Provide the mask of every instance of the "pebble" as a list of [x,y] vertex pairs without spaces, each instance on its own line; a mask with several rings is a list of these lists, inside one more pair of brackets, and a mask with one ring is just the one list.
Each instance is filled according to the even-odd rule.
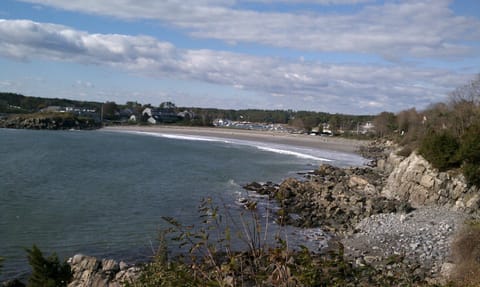
[[441,207],[422,207],[408,214],[408,220],[406,220],[407,215],[399,213],[379,214],[368,217],[359,222],[356,227],[357,232],[353,236],[343,239],[342,243],[344,244],[346,250],[345,254],[354,258],[363,256],[368,250],[371,257],[387,258],[392,255],[404,255],[409,262],[413,262],[420,265],[431,274],[438,274],[441,268],[449,259],[450,244],[452,241],[457,229],[462,226],[465,218],[465,214],[457,212]]

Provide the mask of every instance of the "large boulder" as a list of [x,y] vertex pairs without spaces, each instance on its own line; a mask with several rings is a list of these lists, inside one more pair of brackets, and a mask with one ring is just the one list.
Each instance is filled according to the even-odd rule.
[[73,274],[73,280],[69,283],[68,287],[117,287],[124,286],[125,283],[132,283],[140,275],[140,268],[136,267],[131,267],[123,262],[118,263],[111,259],[104,259],[100,260],[94,257],[78,254],[68,260]]
[[393,152],[384,166],[393,167],[381,192],[385,197],[395,199],[407,201],[414,207],[439,205],[448,207],[457,210],[472,212],[477,211],[480,204],[479,189],[474,187],[468,187],[463,175],[459,171],[440,172],[432,167],[430,163],[414,151],[409,157],[400,157]]

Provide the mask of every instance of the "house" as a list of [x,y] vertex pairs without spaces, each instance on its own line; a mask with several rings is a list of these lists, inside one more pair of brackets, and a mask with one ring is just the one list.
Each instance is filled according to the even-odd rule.
[[142,112],[142,117],[148,122],[152,124],[163,123],[172,123],[177,121],[178,117],[176,113],[171,109],[149,108],[145,108]]
[[39,111],[42,112],[48,113],[51,112],[66,112],[66,108],[61,106],[49,106],[44,108],[43,108]]
[[229,120],[225,119],[218,118],[218,119],[213,120],[212,124],[216,127],[223,127],[230,126],[231,122]]
[[190,120],[194,118],[195,116],[195,114],[193,112],[186,110],[183,111],[178,113],[177,115],[178,117],[183,119],[186,120]]
[[368,122],[364,123],[364,124],[360,126],[360,133],[362,134],[366,134],[374,131],[375,127],[372,122]]
[[332,136],[333,134],[333,133],[331,129],[329,124],[327,123],[323,123],[322,125],[322,129],[321,134],[324,135]]

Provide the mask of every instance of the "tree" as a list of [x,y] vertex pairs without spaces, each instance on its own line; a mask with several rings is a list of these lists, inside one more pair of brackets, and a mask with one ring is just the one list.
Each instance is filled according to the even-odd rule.
[[458,155],[459,143],[457,137],[446,131],[436,132],[431,130],[423,139],[419,149],[419,153],[433,165],[433,166],[441,171],[445,171],[451,168],[460,166],[461,161]]
[[406,133],[411,129],[415,129],[420,123],[421,122],[420,117],[415,108],[412,108],[401,112],[397,114],[396,119],[397,119],[396,128],[401,132]]
[[378,136],[382,137],[391,134],[395,129],[396,131],[396,117],[394,113],[384,111],[378,115],[373,119],[373,124],[377,133]]
[[480,74],[478,74],[472,81],[467,84],[456,89],[449,94],[449,104],[451,108],[454,117],[452,122],[454,130],[457,135],[462,135],[468,127],[474,123],[478,119],[480,103]]
[[341,126],[341,122],[340,117],[336,114],[334,115],[333,115],[329,118],[328,123],[330,127],[330,130],[334,133],[335,133],[339,130]]
[[463,167],[463,172],[467,181],[471,185],[475,185],[480,187],[480,123],[476,123],[468,128],[461,140],[461,145],[459,153],[464,162]]
[[34,287],[38,286],[45,287],[52,287],[67,286],[70,281],[72,277],[72,273],[70,267],[67,262],[60,263],[58,258],[56,254],[54,253],[47,258],[46,259],[36,245],[32,245],[32,249],[26,249],[28,256],[28,261],[32,268],[32,273],[28,281],[30,283],[27,285]]
[[103,112],[103,118],[108,120],[112,120],[116,119],[117,109],[117,104],[114,102],[108,102],[107,100],[107,102],[103,104],[102,108]]

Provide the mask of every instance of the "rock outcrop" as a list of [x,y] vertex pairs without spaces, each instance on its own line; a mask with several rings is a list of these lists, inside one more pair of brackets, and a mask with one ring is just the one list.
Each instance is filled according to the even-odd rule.
[[20,115],[11,117],[0,121],[0,127],[4,128],[23,129],[49,130],[82,129],[95,129],[100,127],[100,124],[96,122],[92,119],[86,118],[82,118],[71,115],[66,115],[62,114],[58,115],[45,115],[39,114],[37,115]]
[[277,200],[281,207],[279,217],[284,223],[305,227],[320,226],[337,235],[344,247],[345,256],[360,266],[371,265],[389,274],[395,274],[395,269],[404,268],[415,271],[413,276],[435,280],[449,275],[445,272],[451,264],[450,257],[450,246],[456,233],[460,230],[469,213],[477,213],[480,209],[480,190],[475,187],[468,187],[464,178],[459,171],[441,172],[435,169],[422,157],[414,152],[406,157],[398,155],[390,143],[383,143],[380,147],[372,146],[364,149],[363,153],[370,156],[372,167],[340,168],[324,165],[300,179],[289,178],[278,185],[270,182],[265,184],[253,183],[244,187]]
[[125,283],[133,283],[135,279],[139,276],[141,269],[138,267],[129,266],[125,263],[123,261],[119,263],[111,259],[104,259],[100,260],[94,257],[78,254],[68,260],[73,274],[73,278],[68,287],[117,287],[124,286]]
[[383,178],[371,168],[339,168],[328,165],[323,165],[316,170],[306,176],[305,180],[291,178],[287,179],[277,186],[271,183],[261,185],[257,183],[248,184],[245,188],[263,194],[268,194],[270,198],[276,199],[281,207],[278,221],[282,223],[302,227],[320,227],[327,228],[333,232],[351,232],[356,223],[366,217],[376,214],[411,210],[410,206],[405,202],[395,199],[388,199],[378,194],[383,186]]
[[444,206],[456,210],[470,212],[475,212],[479,210],[480,206],[480,191],[475,187],[468,187],[464,178],[459,171],[440,172],[432,167],[423,157],[414,152],[409,157],[401,157],[392,152],[386,161],[379,164],[379,168],[389,174],[381,193],[385,197],[409,202],[413,207],[428,206]]

